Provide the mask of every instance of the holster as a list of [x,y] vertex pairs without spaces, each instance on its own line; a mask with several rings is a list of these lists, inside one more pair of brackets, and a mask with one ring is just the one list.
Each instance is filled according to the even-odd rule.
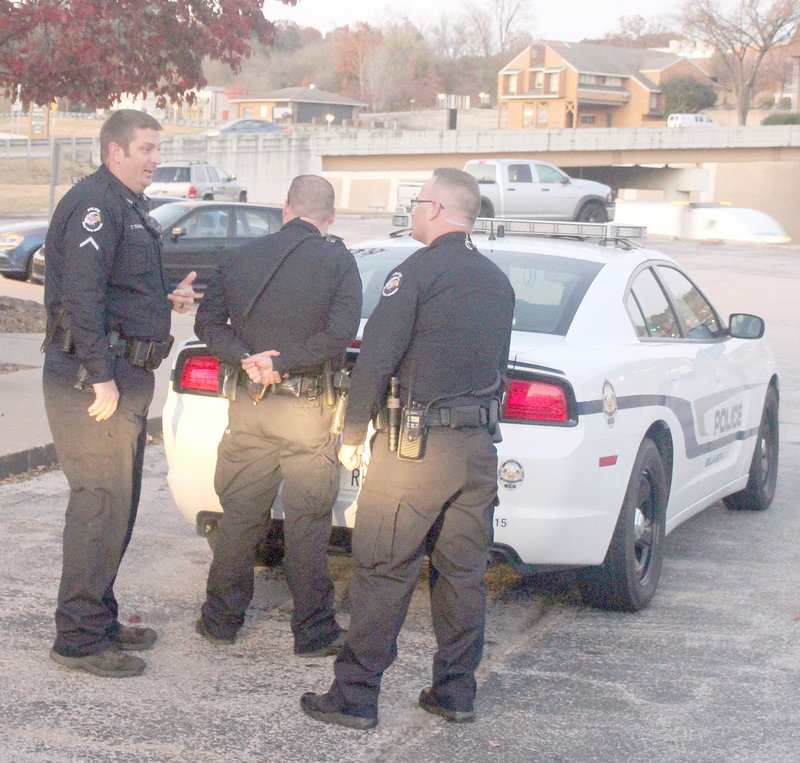
[[220,395],[225,398],[231,401],[236,401],[236,391],[239,380],[240,366],[220,361],[218,375]]

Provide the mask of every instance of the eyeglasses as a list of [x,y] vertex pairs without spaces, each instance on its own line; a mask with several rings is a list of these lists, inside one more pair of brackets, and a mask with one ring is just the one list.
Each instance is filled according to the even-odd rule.
[[415,198],[410,199],[410,208],[412,212],[415,211],[419,204],[430,203],[438,203],[441,210],[444,210],[445,208],[441,203],[436,200],[423,199]]

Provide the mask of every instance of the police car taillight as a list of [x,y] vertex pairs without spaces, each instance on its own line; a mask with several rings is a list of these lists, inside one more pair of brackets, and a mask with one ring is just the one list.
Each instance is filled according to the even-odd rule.
[[213,356],[197,355],[186,358],[180,371],[180,389],[184,391],[203,392],[216,394],[219,389],[219,359]]
[[190,198],[197,198],[198,194],[197,190],[194,186],[190,186],[187,192],[187,197]]
[[507,421],[567,425],[575,423],[574,406],[572,395],[568,386],[534,379],[515,378],[506,383],[505,402],[503,419]]

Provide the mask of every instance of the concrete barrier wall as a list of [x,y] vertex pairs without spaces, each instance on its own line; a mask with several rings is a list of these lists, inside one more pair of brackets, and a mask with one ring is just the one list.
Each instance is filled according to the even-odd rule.
[[[572,166],[587,167],[586,175],[620,188],[639,188],[662,193],[664,200],[722,201],[763,211],[774,217],[793,238],[800,239],[800,216],[796,215],[793,193],[800,168],[800,126],[774,126],[751,128],[727,127],[684,129],[504,130],[480,131],[417,131],[371,130],[299,131],[291,135],[258,135],[209,139],[195,136],[164,136],[162,159],[194,159],[212,162],[235,174],[248,189],[250,201],[281,205],[292,177],[304,173],[321,173],[330,179],[337,191],[338,210],[355,213],[391,213],[406,183],[423,181],[435,166],[459,166],[474,156],[537,155],[568,169]],[[761,160],[712,162],[714,146],[739,152],[758,151]],[[635,151],[652,151],[662,159],[660,165],[636,165]],[[696,161],[668,164],[676,150],[697,156]],[[658,213],[659,225],[672,213]],[[604,161],[606,165],[589,166],[594,161]]]

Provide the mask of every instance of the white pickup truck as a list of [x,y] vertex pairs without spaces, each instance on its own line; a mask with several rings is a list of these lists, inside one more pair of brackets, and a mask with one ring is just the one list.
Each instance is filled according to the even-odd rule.
[[541,161],[524,160],[486,159],[468,161],[463,169],[477,179],[481,190],[481,217],[511,217],[519,219],[564,220],[587,222],[608,222],[614,219],[614,205],[615,193],[610,187],[598,182],[572,178],[555,166]]

